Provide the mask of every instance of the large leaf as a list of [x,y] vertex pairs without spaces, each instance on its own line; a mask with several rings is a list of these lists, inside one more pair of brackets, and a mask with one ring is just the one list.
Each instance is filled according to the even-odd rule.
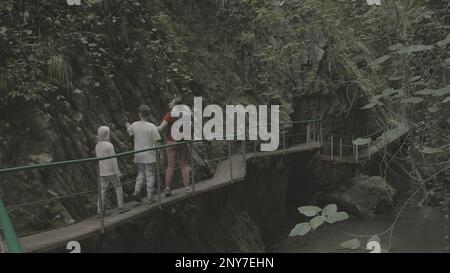
[[324,216],[318,215],[320,216],[317,216],[312,219],[311,218],[310,224],[313,230],[314,229],[315,229],[324,223],[326,219]]
[[443,150],[440,148],[424,147],[424,150],[423,148],[422,153],[427,154],[431,154],[440,153],[444,151],[445,150]]
[[412,82],[414,82],[422,78],[420,77],[422,76],[414,76],[409,80]]
[[331,224],[336,222],[343,221],[347,219],[349,219],[349,215],[345,212],[336,212],[336,213],[331,215],[327,215],[327,217],[326,222]]
[[394,51],[404,48],[404,45],[400,43],[393,45],[387,48],[391,51]]
[[368,104],[361,108],[362,109],[369,109],[373,107],[379,103],[377,102],[372,102]]
[[384,96],[381,94],[377,95],[376,95],[371,98],[371,101],[375,102],[379,102],[379,98],[380,99]]
[[337,211],[337,205],[335,204],[330,204],[326,206],[325,206],[322,211],[322,215],[325,216],[331,215],[336,213]]
[[434,47],[431,45],[412,45],[401,49],[397,51],[397,53],[402,54],[406,54],[418,52],[427,51],[432,49]]
[[399,92],[399,89],[394,90],[393,88],[391,88],[383,90],[383,92],[381,94],[382,97],[386,97]]
[[374,66],[382,64],[382,63],[391,58],[391,56],[389,55],[385,55],[383,56],[378,58],[371,62],[370,65]]
[[414,104],[422,102],[425,99],[418,97],[408,97],[410,98],[405,98],[400,101],[400,103],[409,103]]
[[308,223],[299,223],[301,224],[297,224],[291,231],[289,235],[290,236],[302,236],[308,233],[311,229],[311,225]]
[[372,140],[369,138],[358,138],[352,141],[353,144],[358,146],[363,145],[369,144],[368,143]]
[[450,43],[450,37],[447,38],[438,42],[437,43],[438,46],[441,47],[446,47],[446,45]]
[[412,85],[417,86],[427,86],[427,83],[425,81],[421,80],[420,81],[416,81],[411,83]]
[[437,105],[434,105],[428,108],[428,110],[429,112],[434,113],[438,112],[441,108]]
[[341,243],[340,245],[342,248],[351,249],[357,249],[361,247],[361,243],[360,240],[356,239],[352,239]]
[[427,89],[420,90],[414,93],[417,95],[431,95],[435,93],[437,91],[433,89],[425,88]]
[[299,207],[298,210],[300,213],[308,217],[316,216],[321,210],[322,209],[316,206],[301,206],[303,207]]
[[433,94],[433,96],[443,96],[449,94],[450,94],[450,85],[448,85],[444,87],[436,90],[435,91]]

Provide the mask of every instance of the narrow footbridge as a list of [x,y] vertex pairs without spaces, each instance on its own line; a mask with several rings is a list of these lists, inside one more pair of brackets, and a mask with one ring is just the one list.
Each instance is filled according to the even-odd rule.
[[[37,172],[47,169],[54,169],[83,164],[88,164],[92,169],[96,169],[99,160],[114,157],[119,157],[119,161],[129,159],[136,153],[151,150],[155,150],[157,154],[164,153],[167,147],[178,145],[188,145],[190,149],[190,157],[189,164],[192,188],[190,193],[182,189],[174,189],[170,197],[164,197],[161,191],[163,187],[162,177],[165,170],[164,164],[158,162],[156,167],[157,195],[157,202],[152,204],[139,204],[133,201],[126,203],[129,211],[122,213],[113,208],[106,208],[101,214],[100,219],[94,216],[32,233],[27,233],[16,230],[8,215],[16,209],[25,210],[31,207],[45,209],[64,199],[91,196],[90,200],[97,199],[100,185],[97,178],[96,187],[85,191],[75,191],[68,194],[60,195],[55,191],[53,195],[42,199],[29,201],[17,204],[8,201],[4,206],[2,200],[13,200],[0,195],[0,252],[46,252],[65,247],[69,241],[77,241],[101,234],[115,226],[124,224],[137,219],[148,213],[189,198],[193,198],[197,195],[236,183],[245,179],[247,172],[247,161],[253,158],[292,154],[307,151],[318,151],[320,159],[346,163],[358,163],[367,159],[407,133],[408,129],[405,125],[387,129],[381,133],[377,139],[372,140],[374,135],[358,138],[330,134],[324,138],[321,120],[305,120],[280,124],[280,144],[277,150],[269,152],[259,152],[260,141],[232,140],[221,141],[222,150],[216,158],[208,159],[203,159],[198,151],[208,140],[180,142],[175,144],[160,146],[145,150],[119,153],[114,156],[101,158],[90,158],[0,169],[0,177],[20,172]],[[196,171],[205,166],[214,166],[215,171],[212,177],[196,182]],[[121,182],[125,189],[135,183],[135,179]]]
[[321,160],[327,161],[331,161],[339,163],[354,164],[361,164],[371,159],[374,155],[387,149],[388,145],[392,144],[404,136],[409,132],[409,126],[404,124],[400,124],[393,127],[387,126],[369,135],[358,137],[335,134],[328,134],[326,138],[322,142],[322,144],[320,156]]
[[[107,230],[134,220],[152,211],[158,210],[169,205],[206,192],[233,184],[245,179],[247,171],[247,161],[253,158],[296,153],[307,151],[319,151],[321,146],[321,120],[306,120],[280,124],[279,138],[280,142],[278,150],[268,152],[259,152],[261,141],[236,140],[238,139],[220,141],[222,148],[217,157],[212,159],[203,159],[200,155],[199,148],[204,147],[207,140],[181,142],[152,148],[140,151],[131,151],[117,154],[111,157],[91,158],[31,165],[4,169],[0,169],[0,177],[16,173],[39,172],[46,169],[64,171],[68,171],[67,166],[89,165],[91,169],[96,169],[99,160],[115,157],[119,159],[119,165],[124,159],[130,161],[134,154],[154,149],[159,159],[159,152],[164,154],[167,147],[179,145],[189,145],[190,154],[189,166],[191,179],[191,192],[186,192],[184,188],[173,190],[171,197],[165,197],[162,192],[163,184],[162,180],[165,167],[163,163],[157,162],[156,170],[157,194],[157,203],[147,204],[146,199],[141,205],[133,201],[125,203],[130,210],[123,213],[118,213],[117,209],[106,207],[99,217],[94,216],[63,224],[30,234],[15,228],[8,215],[15,210],[25,210],[29,208],[42,208],[43,211],[50,206],[55,206],[55,202],[61,202],[65,199],[72,198],[86,198],[90,196],[92,200],[97,200],[100,186],[99,179],[97,179],[96,187],[89,190],[60,195],[53,189],[53,195],[46,198],[15,204],[12,199],[1,196],[0,205],[0,252],[46,252],[65,247],[68,242],[82,240],[103,233]],[[212,177],[201,181],[196,181],[196,171],[205,166],[214,167],[215,171]],[[136,180],[122,181],[122,187],[132,186]],[[4,205],[2,200],[12,200]],[[100,207],[104,207],[101,203]]]

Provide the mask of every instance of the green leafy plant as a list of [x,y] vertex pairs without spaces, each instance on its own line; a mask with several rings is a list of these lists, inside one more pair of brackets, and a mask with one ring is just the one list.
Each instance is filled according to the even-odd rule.
[[290,232],[289,236],[303,236],[312,230],[314,230],[326,223],[331,224],[349,219],[349,215],[345,212],[341,211],[341,212],[337,211],[337,204],[329,204],[322,209],[316,206],[303,206],[298,208],[298,211],[302,214],[308,217],[312,217],[309,222],[300,223],[295,226]]

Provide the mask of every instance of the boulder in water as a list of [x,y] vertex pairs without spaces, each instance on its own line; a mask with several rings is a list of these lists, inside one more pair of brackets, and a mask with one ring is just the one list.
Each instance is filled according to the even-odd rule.
[[378,214],[391,213],[395,199],[396,190],[381,177],[377,176],[363,176],[358,179],[355,179],[352,186],[348,189],[341,193],[325,194],[318,194],[315,198],[315,202],[320,205],[324,205],[332,203],[336,204],[340,210],[347,212],[353,216],[365,218]]
[[354,204],[361,214],[365,216],[371,216],[374,214],[381,214],[389,212],[392,210],[396,192],[394,188],[389,184],[380,176],[374,176],[370,177],[366,176],[358,179],[352,187],[343,193],[343,198],[347,201]]

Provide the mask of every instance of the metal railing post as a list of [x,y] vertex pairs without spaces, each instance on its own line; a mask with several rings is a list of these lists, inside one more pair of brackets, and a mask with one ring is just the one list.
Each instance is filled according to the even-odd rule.
[[282,134],[283,148],[283,152],[284,154],[286,149],[285,134],[285,129],[283,126],[282,132],[283,136]]
[[340,142],[339,147],[340,145],[339,152],[339,156],[341,160],[342,158],[342,137],[340,138]]
[[371,159],[371,139],[369,139],[368,146],[368,157],[370,161]]
[[246,160],[246,142],[247,141],[243,140],[241,146],[242,144],[242,154],[244,174],[244,177],[247,173]]
[[156,149],[156,162],[157,160],[156,168],[157,186],[158,202],[158,206],[161,210],[162,209],[162,205],[161,190],[161,175],[160,171],[161,159],[161,155],[159,149]]
[[354,158],[355,154],[355,145],[353,144],[354,138],[354,136],[352,136],[352,155]]
[[307,128],[307,136],[306,143],[308,144],[310,143],[310,139],[311,133],[310,123],[308,123]]
[[233,169],[232,165],[231,150],[231,146],[230,141],[227,142],[228,150],[229,163],[230,173],[230,181],[233,182]]
[[360,180],[359,178],[360,176],[359,165],[357,165],[355,170],[356,174],[356,180],[358,184]]
[[356,163],[358,163],[358,145],[355,145],[356,154],[355,159],[356,159]]
[[321,145],[323,145],[323,132],[322,127],[322,123],[321,120],[319,124],[320,128],[320,133],[319,131],[320,141]]
[[319,143],[320,141],[318,132],[319,130],[319,124],[318,126],[317,121],[314,121],[314,141],[315,143]]
[[195,164],[193,156],[194,151],[194,147],[192,142],[190,142],[190,158],[191,168],[190,172],[191,176],[191,185],[193,193],[194,195],[195,193]]
[[312,130],[312,136],[313,142],[316,142],[316,130],[317,132],[316,128],[316,124],[313,120],[312,125],[313,123]]
[[334,145],[333,141],[334,139],[333,135],[331,135],[331,159],[333,162],[334,158]]

